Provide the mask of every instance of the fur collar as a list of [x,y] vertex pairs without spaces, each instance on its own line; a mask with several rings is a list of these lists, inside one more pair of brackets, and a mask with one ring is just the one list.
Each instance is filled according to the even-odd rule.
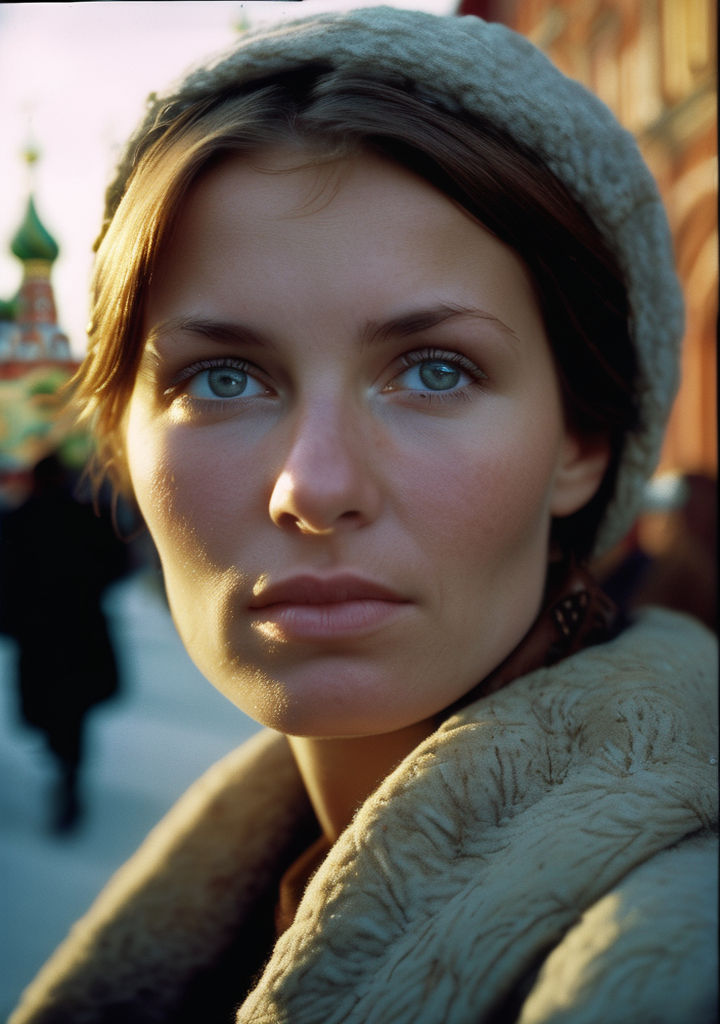
[[[612,642],[583,651],[549,668],[540,669],[456,713],[410,755],[363,806],[310,882],[292,927],[280,938],[260,979],[237,1013],[242,1024],[332,1024],[478,1022],[547,953],[620,883],[627,884],[656,855],[716,821],[715,638],[687,618],[654,609]],[[25,1004],[10,1023],[203,1020],[175,1011],[194,967],[217,958],[256,899],[276,880],[309,808],[286,744],[280,736],[263,733],[213,768],[186,795],[115,878],[27,992]],[[47,1015],[54,1008],[71,1008],[67,1017]]]
[[713,656],[699,669],[698,637],[689,645],[688,621],[656,612],[612,643],[591,648],[549,669],[539,670],[453,716],[384,782],[336,844],[310,885],[291,929],[282,937],[260,985],[243,1006],[239,1021],[346,1022],[477,1021],[542,952],[556,943],[587,908],[652,855],[716,820]]

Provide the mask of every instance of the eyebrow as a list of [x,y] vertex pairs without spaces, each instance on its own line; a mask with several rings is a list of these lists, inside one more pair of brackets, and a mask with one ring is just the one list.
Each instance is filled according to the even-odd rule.
[[492,313],[477,307],[442,303],[426,309],[412,310],[383,322],[369,321],[363,333],[366,344],[385,341],[392,337],[407,337],[429,330],[450,320],[459,319],[476,319],[492,324],[515,341],[519,340],[514,330]]
[[210,318],[182,316],[170,318],[153,326],[147,334],[146,343],[152,343],[165,336],[179,333],[206,337],[212,340],[232,344],[239,343],[272,348],[273,344],[269,337],[244,324]]
[[[385,321],[371,320],[366,323],[361,334],[363,344],[370,345],[386,342],[392,338],[412,337],[454,319],[476,319],[493,325],[517,343],[519,339],[514,330],[492,313],[477,307],[442,303],[425,309],[409,310]],[[165,336],[179,333],[206,337],[215,341],[231,344],[242,344],[273,349],[275,345],[269,336],[245,324],[203,317],[180,316],[170,318],[152,327],[148,333],[146,343],[152,343]]]

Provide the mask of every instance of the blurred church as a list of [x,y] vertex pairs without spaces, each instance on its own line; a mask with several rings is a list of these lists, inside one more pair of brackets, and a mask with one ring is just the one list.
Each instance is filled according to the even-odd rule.
[[[70,427],[63,411],[62,389],[77,368],[78,362],[72,357],[69,339],[58,323],[56,305],[51,278],[52,269],[60,248],[40,219],[31,192],[19,226],[8,247],[21,265],[19,289],[13,299],[0,299],[0,508],[16,505],[27,493],[33,467],[50,452],[65,452],[69,465],[82,463],[85,456],[84,443]],[[35,151],[27,151],[26,158],[30,164],[36,159]]]

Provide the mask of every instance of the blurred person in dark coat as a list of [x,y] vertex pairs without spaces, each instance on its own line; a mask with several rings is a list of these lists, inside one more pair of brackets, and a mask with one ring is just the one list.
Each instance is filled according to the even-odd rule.
[[116,693],[119,685],[117,664],[101,602],[105,588],[124,574],[128,566],[125,545],[116,535],[110,517],[75,496],[72,478],[56,455],[50,455],[35,466],[31,494],[20,506],[4,515],[0,537],[0,587],[3,609],[1,628],[16,641],[19,710],[22,722],[42,733],[58,770],[58,783],[53,808],[53,827],[60,832],[74,827],[81,818],[80,774],[83,761],[87,712]]

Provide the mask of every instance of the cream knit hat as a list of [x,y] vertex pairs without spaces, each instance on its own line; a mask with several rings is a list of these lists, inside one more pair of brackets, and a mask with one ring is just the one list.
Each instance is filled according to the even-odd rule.
[[150,98],[147,116],[130,141],[108,193],[104,230],[117,208],[135,162],[164,128],[186,107],[225,88],[319,61],[340,70],[389,71],[406,77],[455,113],[481,114],[537,154],[583,206],[615,254],[625,278],[631,317],[630,328],[639,366],[638,395],[639,427],[626,437],[615,490],[597,534],[595,553],[600,555],[625,534],[639,511],[646,482],[656,466],[665,427],[678,383],[679,349],[683,327],[683,307],[666,216],[654,181],[631,136],[603,103],[578,83],[562,75],[528,40],[502,25],[473,17],[438,16],[388,7],[372,7],[344,13],[322,14],[246,35],[229,54],[193,72],[168,95]]

